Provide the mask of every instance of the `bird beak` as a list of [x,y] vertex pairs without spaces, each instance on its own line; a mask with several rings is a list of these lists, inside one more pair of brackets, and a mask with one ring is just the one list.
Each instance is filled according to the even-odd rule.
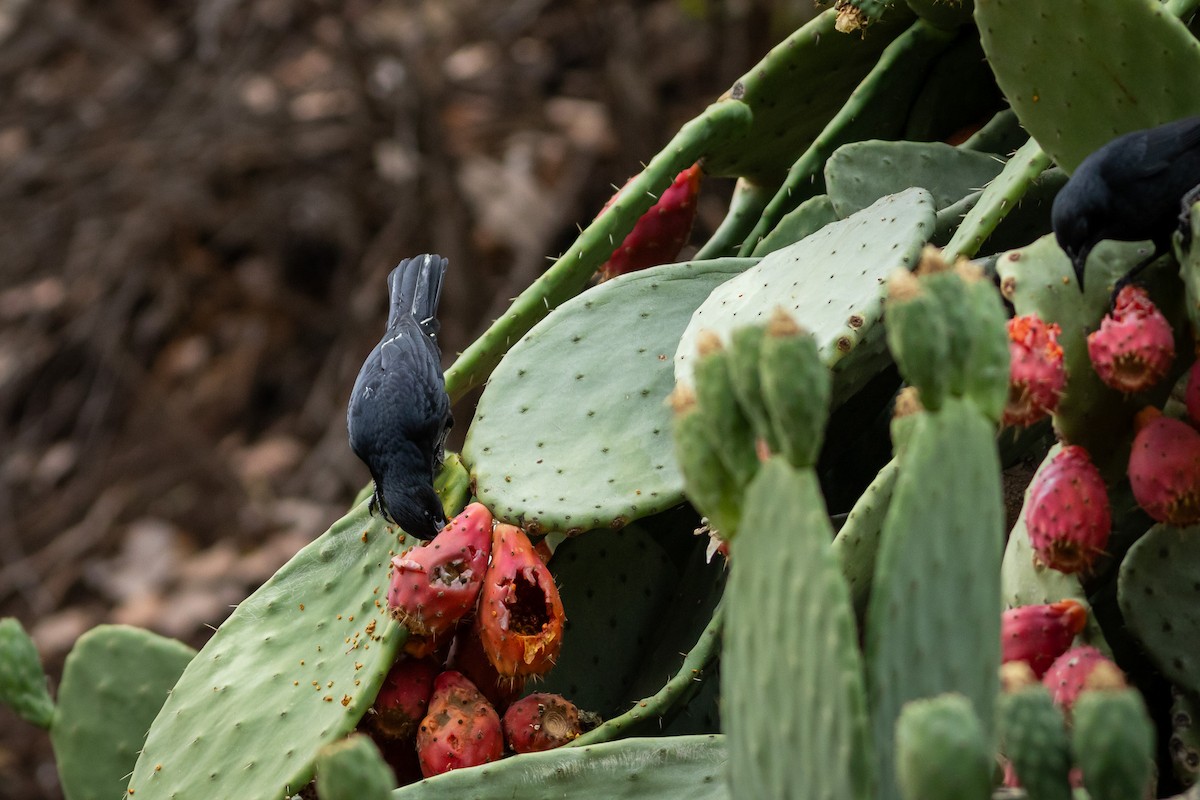
[[1084,281],[1086,262],[1092,248],[1089,246],[1085,246],[1078,252],[1067,252],[1071,259],[1073,269],[1081,294],[1086,286]]

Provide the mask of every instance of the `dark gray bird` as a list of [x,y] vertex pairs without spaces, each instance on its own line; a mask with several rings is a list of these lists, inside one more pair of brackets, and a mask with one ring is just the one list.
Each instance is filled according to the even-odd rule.
[[371,506],[409,534],[425,540],[432,539],[445,524],[443,508],[432,481],[442,461],[445,438],[453,422],[440,363],[440,351],[435,337],[439,328],[436,314],[448,260],[438,255],[423,255],[403,260],[389,275],[390,310],[385,334],[366,359],[355,382],[348,408],[348,427],[351,450],[368,465],[376,487]]
[[1055,199],[1052,208],[1052,224],[1058,243],[1070,258],[1081,290],[1084,285],[1084,270],[1087,258],[1093,247],[1102,240],[1137,241],[1150,240],[1154,245],[1154,254],[1133,268],[1118,284],[1124,285],[1146,266],[1168,250],[1172,233],[1176,226],[1181,198],[1200,183],[1200,115],[1123,135],[1109,142],[1084,159]]

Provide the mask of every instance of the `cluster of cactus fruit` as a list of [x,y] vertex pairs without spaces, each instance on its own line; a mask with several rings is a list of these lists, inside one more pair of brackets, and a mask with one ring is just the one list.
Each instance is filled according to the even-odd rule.
[[[1200,208],[1183,210],[1188,235],[1114,297],[1116,283],[1142,256],[1142,244],[1107,242],[1092,250],[1084,292],[1050,231],[1049,203],[1083,159],[1115,135],[1200,112],[1200,57],[1196,0],[841,0],[781,43],[632,177],[573,244],[445,373],[454,401],[485,384],[461,454],[448,456],[437,483],[451,525],[426,546],[369,513],[367,490],[351,511],[238,607],[199,653],[141,630],[102,626],[79,640],[52,700],[31,642],[14,620],[0,624],[0,698],[51,734],[68,800],[129,794],[141,798],[326,798],[522,797],[980,799],[1016,785],[1032,800],[1165,798],[1196,783],[1200,750],[1192,722],[1200,697],[1200,367]],[[737,179],[726,219],[687,262],[673,263],[690,233],[701,176]],[[1041,462],[1022,498],[1021,466]]]

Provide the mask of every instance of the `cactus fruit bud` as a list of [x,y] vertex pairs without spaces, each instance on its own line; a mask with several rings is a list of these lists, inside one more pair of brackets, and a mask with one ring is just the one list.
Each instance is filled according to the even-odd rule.
[[536,693],[527,696],[510,706],[503,718],[502,723],[505,738],[510,748],[518,754],[550,750],[566,744],[578,737],[582,731],[579,711],[575,705],[556,694]]
[[1068,650],[1075,637],[1085,626],[1088,612],[1081,604],[1073,600],[1067,599],[1050,605],[1032,605],[1009,609],[1003,613],[1001,626],[1002,644],[1002,661],[1006,663],[1018,661],[1027,663],[1036,677],[1041,678],[1056,658]]
[[454,769],[479,765],[498,760],[504,751],[499,716],[474,685],[458,672],[448,671],[442,673],[436,678],[427,716],[422,720],[417,735],[417,751],[423,775],[428,778]]
[[1088,355],[1101,381],[1110,387],[1127,394],[1140,391],[1156,384],[1166,375],[1175,355],[1174,338],[1170,324],[1142,288],[1130,285],[1123,288],[1117,296],[1114,309],[1103,320],[1099,329],[1087,336]]
[[[702,176],[700,165],[696,164],[679,173],[670,187],[666,189],[651,208],[638,220],[633,229],[600,269],[601,281],[657,265],[673,262],[688,240],[697,212],[696,198],[699,192]],[[605,205],[605,210],[621,195],[619,190]]]
[[1067,445],[1036,475],[1027,500],[1026,524],[1032,545],[1039,560],[1052,568],[1065,573],[1073,573],[1089,569],[1097,555],[1103,551],[1111,531],[1111,512],[1104,482],[1085,449],[1079,446]]
[[[1124,685],[1123,674],[1115,664],[1096,648],[1084,645],[1072,648],[1057,658],[1043,676],[1042,682],[1050,691],[1054,702],[1068,715],[1082,692],[1086,689],[1098,688],[1097,682],[1104,686]],[[1096,681],[1089,683],[1092,673],[1099,668],[1100,676]]]
[[[1007,760],[1004,781],[1004,786],[1025,786],[1028,797],[1044,800],[1069,800],[1072,796],[1070,774],[1072,761],[1069,740],[1061,710],[1055,706],[1046,687],[1037,682],[1023,683],[1004,681],[1004,692],[997,705],[998,731],[1002,753]],[[1005,670],[1018,665],[1025,668],[1025,674],[1032,680],[1032,673],[1024,662],[1011,662],[1002,668],[1002,680]]]
[[896,773],[902,796],[907,800],[931,800],[935,798],[989,798],[991,793],[992,753],[981,724],[969,700],[960,694],[944,694],[933,698],[914,700],[904,705],[896,725]]
[[1005,426],[1028,426],[1055,411],[1066,382],[1066,374],[1063,362],[1063,351],[1056,338],[1061,331],[1059,325],[1046,323],[1034,315],[1017,316],[1008,321],[1010,364],[1009,394],[1002,421]]
[[1182,527],[1200,522],[1200,433],[1182,421],[1163,416],[1152,407],[1139,412],[1135,422],[1137,429],[1130,456],[1128,474],[1134,497],[1140,507],[1154,520]]
[[1155,795],[1147,792],[1153,776],[1155,741],[1154,727],[1141,696],[1135,689],[1118,687],[1101,690],[1089,689],[1080,696],[1074,708],[1073,745],[1089,796],[1095,800],[1124,800]]
[[391,668],[371,708],[369,716],[374,731],[385,739],[406,739],[412,736],[427,712],[435,678],[441,668],[431,659],[402,657]]
[[762,396],[781,451],[792,465],[798,468],[810,467],[815,463],[823,442],[832,389],[832,381],[829,370],[821,359],[815,339],[782,308],[776,308],[768,323],[760,354],[760,371]]
[[499,674],[504,677],[542,675],[552,667],[561,648],[565,616],[558,590],[548,569],[534,551],[528,538],[520,528],[501,522],[493,531],[492,562],[486,573],[476,621],[484,651]]
[[393,571],[387,598],[393,616],[411,632],[420,636],[434,637],[451,629],[474,608],[487,565],[491,541],[492,514],[481,503],[473,503],[448,523],[435,539],[392,559]]

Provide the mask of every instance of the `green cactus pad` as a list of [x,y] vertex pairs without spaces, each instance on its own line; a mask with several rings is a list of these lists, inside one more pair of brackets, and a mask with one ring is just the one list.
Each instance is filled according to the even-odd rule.
[[839,216],[834,207],[829,195],[822,194],[808,199],[783,217],[773,230],[757,243],[752,252],[752,257],[762,257],[795,243],[816,232],[828,224],[837,220]]
[[54,710],[54,704],[47,687],[47,680],[35,645],[16,618],[7,617],[0,620],[0,704],[8,706],[21,717],[31,723],[43,728],[49,727]]
[[843,218],[869,206],[880,198],[914,186],[924,187],[932,194],[936,209],[943,209],[971,193],[981,189],[1000,173],[1005,163],[992,154],[975,152],[941,143],[901,142],[871,140],[844,145],[836,150],[825,165],[826,186],[837,214]]
[[451,452],[446,452],[442,468],[435,478],[434,487],[442,502],[447,520],[457,516],[467,504],[471,496],[471,483],[470,476],[459,455]]
[[713,451],[724,464],[726,470],[733,478],[739,490],[744,490],[758,470],[759,464],[755,446],[755,435],[751,421],[735,393],[732,372],[732,357],[726,348],[698,356],[696,363],[695,388],[697,408]]
[[396,530],[370,514],[364,502],[301,551],[235,610],[188,666],[154,722],[128,788],[141,800],[235,798],[242,800],[272,800],[299,790],[312,776],[315,757],[322,747],[348,734],[370,706],[405,637],[405,630],[391,619],[386,606],[390,557],[404,548]]
[[58,696],[59,702],[50,730],[64,796],[70,800],[110,800],[122,795],[149,728],[182,672],[195,655],[195,651],[181,643],[138,628],[116,625],[101,625],[81,636],[67,657]]
[[710,238],[695,254],[694,260],[703,260],[736,255],[743,241],[753,228],[766,205],[777,190],[776,186],[759,184],[744,178],[739,178],[736,182],[726,215],[717,229]]
[[[784,322],[784,330],[777,330],[777,321],[773,320],[768,326],[761,348],[759,364],[762,396],[781,451],[795,468],[814,467],[820,451],[828,418],[831,383],[829,371],[821,361],[814,338],[808,333]],[[698,365],[696,378],[699,383],[702,376]]]
[[867,619],[867,658],[875,747],[880,766],[881,798],[895,797],[892,736],[902,706],[910,700],[958,691],[970,699],[988,732],[992,731],[993,707],[998,688],[997,666],[1000,662],[1000,605],[999,572],[1004,526],[1001,480],[993,426],[971,402],[950,397],[940,411],[914,414],[908,440],[899,458],[899,475],[885,521]]
[[1062,713],[1052,700],[1049,691],[1039,682],[1001,696],[997,708],[999,736],[1002,752],[1010,761],[1030,800],[1071,800],[1072,795],[1069,777],[1072,762],[1069,739]]
[[1073,747],[1090,800],[1128,800],[1147,796],[1155,764],[1155,731],[1141,695],[1135,688],[1086,690],[1078,698],[1072,710],[1073,726]]
[[1185,26],[1158,3],[1147,0],[1002,0],[977,0],[975,14],[984,49],[1000,86],[1024,126],[1048,155],[1069,173],[1090,153],[1120,134],[1200,113],[1200,82],[1181,77],[1200,74],[1200,45]]
[[557,548],[550,565],[567,614],[562,651],[554,668],[529,690],[561,694],[581,708],[608,717],[626,710],[631,684],[654,641],[654,632],[679,582],[678,571],[653,537],[636,525],[615,531],[597,530],[566,540]]
[[904,706],[895,727],[897,774],[904,800],[988,800],[991,796],[992,757],[989,738],[983,729],[969,699],[959,694],[946,694],[934,698],[911,701]]
[[973,0],[907,0],[908,6],[923,19],[940,28],[951,29],[967,23],[971,21],[974,4]]
[[370,738],[361,734],[356,734],[326,746],[318,753],[316,761],[316,780],[318,796],[321,800],[388,800],[397,783],[395,776]]
[[1134,544],[1122,562],[1119,578],[1119,603],[1128,628],[1142,643],[1151,659],[1170,680],[1193,692],[1200,690],[1200,526],[1181,529],[1166,525],[1156,525]]
[[[909,141],[940,142],[960,141],[1006,105],[984,56],[977,32],[973,25],[957,31],[954,40],[929,67],[925,78],[906,115],[906,124],[901,139]],[[911,5],[922,2],[927,8],[952,9],[959,19],[971,20],[971,3],[946,2],[942,0],[912,0]],[[923,13],[921,18],[933,27],[948,30],[955,26],[938,23]],[[1009,153],[1016,147],[994,152]]]
[[732,545],[731,572],[727,594],[725,642],[721,661],[723,723],[729,739],[731,786],[736,797],[781,799],[814,797],[865,800],[873,796],[865,692],[857,634],[848,589],[828,544],[833,534],[814,471],[796,470],[779,457],[769,460],[747,491],[745,528]]
[[564,798],[604,798],[608,800],[729,800],[738,794],[731,792],[724,779],[727,757],[724,737],[719,735],[627,739],[577,748],[564,748],[516,756],[478,767],[455,770],[393,791],[392,800],[513,800],[560,800]]
[[670,359],[695,308],[717,287],[754,263],[743,259],[725,259],[657,267],[609,281],[561,306],[514,346],[493,376],[481,398],[463,450],[463,459],[470,466],[478,497],[497,518],[536,531],[580,531],[623,524],[676,505],[684,492],[672,445],[670,411],[663,402],[674,386]]
[[997,113],[984,125],[959,146],[964,149],[1007,156],[1026,144],[1029,140],[1011,108],[1005,108]]
[[856,616],[861,619],[865,614],[875,567],[881,533],[898,474],[898,462],[894,460],[883,467],[852,508],[844,524],[835,537],[831,548],[840,560],[843,574],[848,584]]
[[688,322],[675,355],[675,374],[680,381],[690,384],[696,337],[702,329],[712,329],[727,343],[734,328],[765,323],[779,305],[816,337],[823,361],[834,369],[833,405],[837,405],[878,372],[888,361],[881,324],[884,280],[899,267],[911,268],[934,227],[934,200],[924,189],[911,189],[885,198],[846,219],[826,226],[795,244],[767,255],[761,262],[713,291]]
[[863,78],[874,68],[884,48],[910,24],[911,14],[894,13],[862,35],[846,36],[835,31],[836,10],[831,9],[817,16],[774,48],[738,81],[724,96],[745,103],[753,113],[753,122],[748,131],[713,144],[704,160],[705,172],[710,175],[747,177],[764,184],[778,184],[797,157],[807,149],[839,111]]
[[1168,746],[1173,772],[1184,788],[1192,788],[1200,777],[1200,707],[1196,695],[1173,688],[1172,692],[1173,698],[1169,713],[1171,724],[1171,733]]

